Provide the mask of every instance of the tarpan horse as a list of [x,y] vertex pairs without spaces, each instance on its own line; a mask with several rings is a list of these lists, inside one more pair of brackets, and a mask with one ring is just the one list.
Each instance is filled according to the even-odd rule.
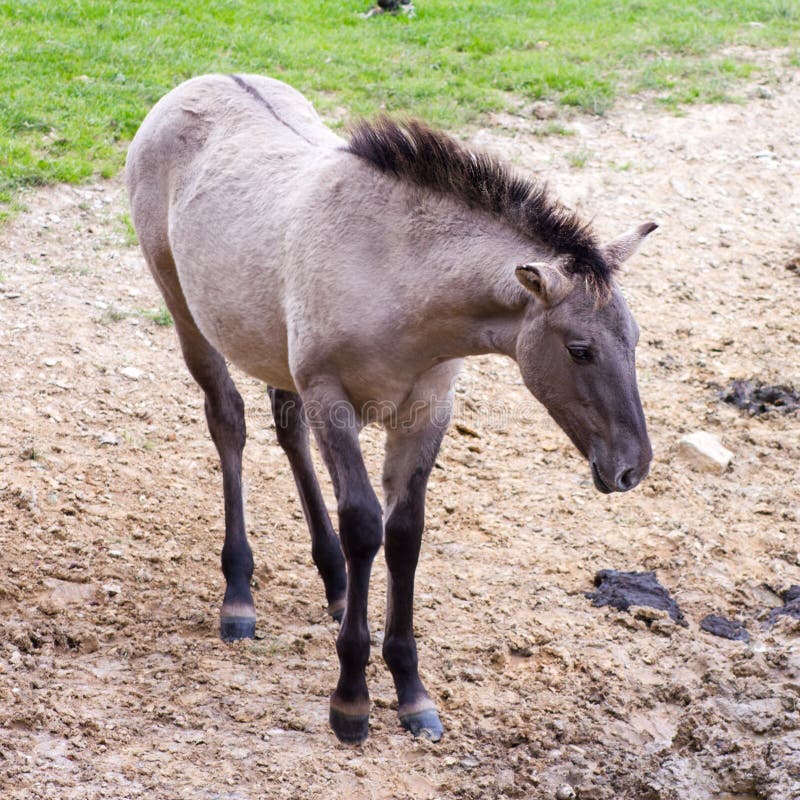
[[[614,280],[614,272],[656,226],[647,222],[603,247],[590,227],[549,196],[545,188],[488,155],[474,152],[417,121],[360,123],[345,141],[325,127],[305,97],[279,81],[251,75],[212,75],[188,80],[155,104],[130,145],[126,170],[132,217],[143,253],[172,315],[188,369],[204,391],[207,422],[222,464],[225,516],[222,568],[227,583],[220,617],[224,640],[254,636],[255,610],[249,584],[254,563],[245,532],[241,480],[245,427],[243,404],[224,359],[268,384],[278,439],[289,459],[311,535],[313,558],[324,583],[329,612],[342,622],[337,644],[341,674],[330,701],[330,724],[341,741],[360,742],[368,735],[369,696],[365,676],[370,637],[367,622],[368,585],[374,557],[384,542],[389,584],[383,655],[396,684],[401,724],[414,734],[437,740],[443,731],[434,703],[420,680],[412,620],[414,579],[423,528],[426,485],[449,419],[455,379],[465,356],[497,352],[517,360],[525,384],[588,460],[595,486],[600,492],[629,491],[647,475],[652,454],[636,382],[634,353],[639,331]],[[361,426],[377,420],[387,429],[382,505],[370,483],[358,444]],[[337,503],[339,538],[331,525],[310,456],[307,429],[312,429],[333,483]]]

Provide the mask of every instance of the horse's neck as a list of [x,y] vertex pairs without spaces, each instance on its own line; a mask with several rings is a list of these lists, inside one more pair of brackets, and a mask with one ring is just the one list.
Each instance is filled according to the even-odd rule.
[[430,306],[436,321],[436,330],[441,332],[443,348],[460,357],[489,353],[499,353],[515,358],[517,337],[527,306],[527,295],[517,281],[514,272],[515,266],[536,259],[538,255],[535,249],[499,221],[480,219],[460,225],[442,226],[418,267],[426,294],[436,293],[437,301]]

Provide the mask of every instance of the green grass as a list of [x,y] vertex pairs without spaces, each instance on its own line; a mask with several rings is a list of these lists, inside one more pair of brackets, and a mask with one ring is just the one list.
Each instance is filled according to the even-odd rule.
[[160,327],[169,327],[173,325],[173,320],[169,311],[163,303],[157,308],[136,308],[132,310],[121,309],[114,306],[110,307],[101,318],[101,323],[106,325],[122,321],[129,318],[136,317],[148,320]]
[[573,168],[580,169],[586,166],[591,157],[591,152],[585,149],[568,153],[566,156],[568,162]]
[[126,211],[118,216],[118,229],[123,235],[126,245],[131,246],[136,246],[138,243],[138,238],[130,216]]
[[163,303],[156,309],[137,309],[138,313],[143,317],[153,322],[160,327],[169,327],[173,325],[173,320],[169,311]]
[[15,194],[21,187],[116,174],[124,159],[124,148],[149,107],[165,92],[187,77],[211,71],[250,71],[266,73],[290,82],[309,96],[328,119],[337,120],[384,110],[415,114],[447,128],[479,122],[488,111],[517,109],[533,99],[546,98],[596,113],[604,113],[621,93],[648,90],[668,105],[728,99],[733,86],[756,69],[745,56],[719,55],[727,46],[790,47],[790,57],[796,65],[800,32],[799,0],[709,0],[687,3],[671,0],[417,0],[417,16],[359,18],[370,0],[219,0],[199,4],[196,0],[0,0],[0,215],[14,209]]

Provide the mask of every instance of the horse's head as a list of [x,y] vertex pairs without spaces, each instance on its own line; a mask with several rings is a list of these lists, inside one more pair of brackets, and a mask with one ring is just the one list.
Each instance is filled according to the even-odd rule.
[[[590,463],[595,486],[600,492],[626,491],[636,486],[648,473],[652,452],[637,386],[635,367],[635,349],[640,332],[619,289],[612,284],[603,295],[584,276],[565,270],[557,257],[554,261],[525,264],[516,269],[517,278],[532,296],[517,343],[517,359],[526,385]],[[650,222],[612,242],[602,250],[609,265],[616,266],[633,254],[640,243],[656,226]]]

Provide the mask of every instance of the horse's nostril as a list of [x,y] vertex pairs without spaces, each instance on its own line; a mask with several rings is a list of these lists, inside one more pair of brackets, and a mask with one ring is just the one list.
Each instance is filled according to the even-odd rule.
[[620,472],[616,479],[616,486],[619,491],[626,491],[635,486],[637,482],[635,469],[631,468]]

